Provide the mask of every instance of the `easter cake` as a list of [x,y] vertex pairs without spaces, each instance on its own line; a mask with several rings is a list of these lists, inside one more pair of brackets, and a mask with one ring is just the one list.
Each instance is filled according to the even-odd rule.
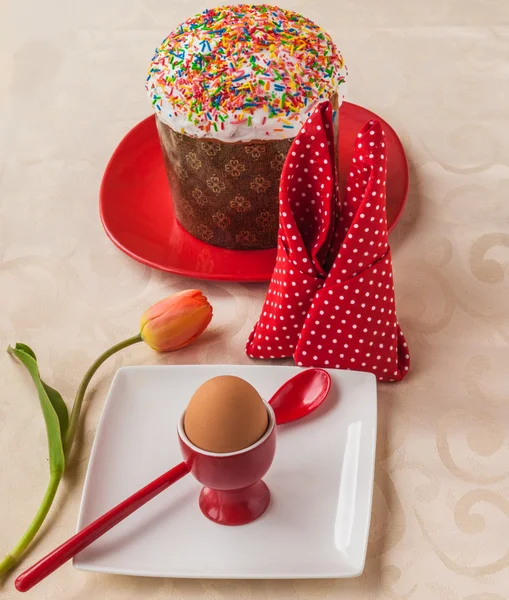
[[282,167],[290,145],[316,104],[325,99],[331,100],[336,112],[343,99],[347,72],[342,57],[329,35],[313,22],[297,13],[267,5],[236,5],[207,10],[180,25],[158,46],[150,65],[146,88],[154,110],[176,216],[181,225],[194,236],[210,244],[233,249],[262,249],[276,246],[278,222],[278,188]]

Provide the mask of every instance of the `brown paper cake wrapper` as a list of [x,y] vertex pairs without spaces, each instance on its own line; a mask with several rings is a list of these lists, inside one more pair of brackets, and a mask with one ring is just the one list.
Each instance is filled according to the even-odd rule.
[[176,132],[156,118],[157,125],[176,216],[181,225],[194,236],[207,243],[226,248],[246,250],[274,248],[277,242],[279,182],[284,161],[293,139],[231,143],[227,143],[208,138],[200,139]]
[[[156,117],[156,122],[177,220],[191,234],[204,242],[229,249],[246,250],[275,248],[277,244],[279,209],[279,184],[284,161],[294,138],[275,140],[256,140],[249,142],[226,143],[212,138],[196,138],[176,132]],[[334,93],[330,100],[334,111],[338,109],[338,96]],[[337,148],[339,119],[336,119],[334,127],[335,142]]]

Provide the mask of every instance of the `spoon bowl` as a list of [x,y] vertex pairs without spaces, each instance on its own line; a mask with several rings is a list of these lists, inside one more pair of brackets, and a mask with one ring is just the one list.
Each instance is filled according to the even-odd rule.
[[269,402],[274,411],[276,418],[276,424],[280,425],[301,419],[314,411],[320,406],[327,396],[331,386],[331,378],[328,372],[322,369],[315,368],[304,370],[285,382],[277,391]]

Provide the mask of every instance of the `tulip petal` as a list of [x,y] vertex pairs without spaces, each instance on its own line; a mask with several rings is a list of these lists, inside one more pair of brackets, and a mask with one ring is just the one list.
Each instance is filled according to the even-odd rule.
[[144,341],[155,350],[162,351],[172,351],[181,348],[195,340],[207,327],[212,317],[212,309],[206,297],[198,290],[187,290],[171,296],[155,304],[144,313],[141,320],[141,335]]

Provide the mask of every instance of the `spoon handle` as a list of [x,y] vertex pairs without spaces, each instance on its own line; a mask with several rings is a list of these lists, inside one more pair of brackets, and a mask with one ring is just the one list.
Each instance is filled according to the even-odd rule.
[[188,467],[182,462],[121,502],[84,528],[21,574],[15,581],[15,586],[18,591],[23,592],[27,591],[93,542],[117,524],[161,492],[189,473]]

